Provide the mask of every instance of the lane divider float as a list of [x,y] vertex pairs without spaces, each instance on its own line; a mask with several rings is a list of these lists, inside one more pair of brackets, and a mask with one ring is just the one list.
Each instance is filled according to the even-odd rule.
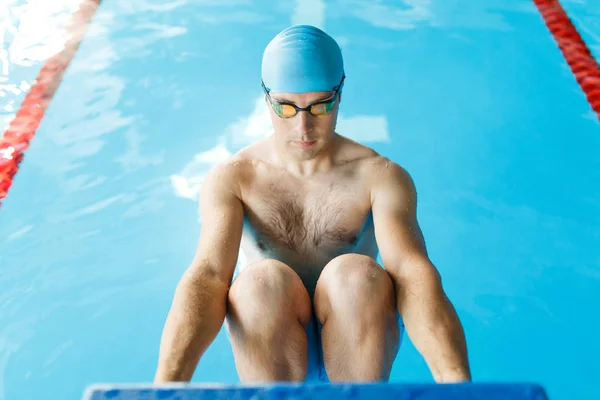
[[67,27],[68,38],[62,50],[47,60],[41,69],[19,108],[15,116],[0,138],[0,208],[3,200],[7,195],[10,187],[31,141],[34,137],[43,117],[63,78],[65,72],[75,55],[87,31],[93,16],[102,0],[83,0],[78,10],[74,12]]
[[592,109],[600,120],[600,67],[583,39],[580,35],[566,12],[558,0],[533,0],[539,11],[547,27],[555,40],[577,81],[584,93]]

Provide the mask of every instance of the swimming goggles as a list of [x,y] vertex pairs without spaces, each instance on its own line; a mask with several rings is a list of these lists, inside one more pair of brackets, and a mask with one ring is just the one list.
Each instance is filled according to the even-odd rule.
[[345,75],[343,75],[339,85],[336,86],[333,90],[335,92],[331,98],[311,104],[307,108],[302,108],[290,103],[284,102],[279,102],[273,99],[269,94],[270,90],[267,89],[262,81],[261,82],[262,87],[275,113],[281,118],[285,119],[294,117],[299,111],[308,111],[314,116],[321,117],[329,115],[334,106],[341,88],[345,79]]

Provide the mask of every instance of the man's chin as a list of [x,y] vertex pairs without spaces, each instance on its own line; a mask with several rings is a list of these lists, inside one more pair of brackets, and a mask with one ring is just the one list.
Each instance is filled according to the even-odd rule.
[[308,149],[300,148],[295,146],[291,146],[290,150],[289,148],[291,154],[293,154],[296,159],[303,161],[309,160],[315,158],[319,152],[319,149],[314,148]]

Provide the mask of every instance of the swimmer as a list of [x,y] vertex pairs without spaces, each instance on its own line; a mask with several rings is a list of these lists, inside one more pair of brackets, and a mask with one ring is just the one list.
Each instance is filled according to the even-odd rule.
[[[241,383],[286,381],[387,382],[405,330],[426,362],[436,383],[471,381],[464,331],[454,308],[443,289],[440,274],[430,260],[416,216],[416,188],[407,170],[371,149],[344,136],[335,129],[345,78],[342,52],[333,38],[314,26],[296,25],[283,30],[267,45],[262,58],[262,86],[273,126],[271,135],[252,144],[210,170],[203,183],[200,195],[201,231],[195,257],[178,284],[161,339],[155,383],[190,381],[200,359],[225,324]],[[248,262],[236,268],[240,248]]]

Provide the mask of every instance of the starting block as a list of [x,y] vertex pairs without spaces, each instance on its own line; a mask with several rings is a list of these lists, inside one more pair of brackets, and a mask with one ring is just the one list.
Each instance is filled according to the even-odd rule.
[[527,383],[500,384],[488,383],[426,384],[400,384],[384,383],[362,384],[276,384],[251,386],[245,385],[201,385],[186,384],[152,385],[92,385],[85,392],[83,400],[210,400],[225,399],[248,400],[310,399],[315,400],[360,399],[445,400],[548,400],[545,390],[540,385]]

